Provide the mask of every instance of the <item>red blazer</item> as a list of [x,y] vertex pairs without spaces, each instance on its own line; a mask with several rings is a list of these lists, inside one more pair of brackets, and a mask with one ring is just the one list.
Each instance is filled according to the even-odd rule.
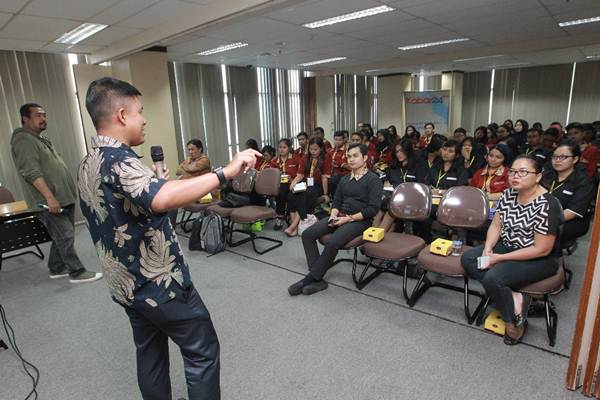
[[271,168],[278,168],[284,174],[289,175],[291,179],[295,178],[299,170],[301,162],[301,158],[295,155],[293,155],[284,160],[279,157],[272,159],[270,165]]
[[470,186],[477,187],[488,193],[500,193],[509,188],[508,177],[508,172],[509,168],[503,167],[497,170],[495,174],[488,178],[488,167],[486,166],[473,173],[474,174],[470,181]]
[[322,175],[330,176],[332,172],[332,160],[331,155],[327,154],[326,155],[320,172],[318,168],[314,168],[312,175],[310,175],[310,168],[308,173],[305,172],[305,168],[306,164],[312,162],[312,157],[308,153],[301,161],[299,171],[299,173],[304,175],[304,178],[312,177],[316,183],[322,183]]

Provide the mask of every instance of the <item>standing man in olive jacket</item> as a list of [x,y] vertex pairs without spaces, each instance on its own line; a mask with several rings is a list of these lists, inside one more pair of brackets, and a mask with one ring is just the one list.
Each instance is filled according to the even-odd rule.
[[102,274],[87,271],[81,262],[74,248],[74,224],[75,204],[77,200],[77,190],[68,168],[49,140],[41,134],[47,128],[47,120],[46,113],[40,105],[33,103],[26,103],[20,109],[22,126],[14,131],[11,140],[12,157],[19,173],[25,182],[25,197],[30,208],[36,209],[40,203],[46,205],[48,209],[41,209],[37,216],[47,229],[50,236],[53,240],[48,261],[51,279],[60,278],[70,276],[70,283],[80,283],[96,281],[102,278]]

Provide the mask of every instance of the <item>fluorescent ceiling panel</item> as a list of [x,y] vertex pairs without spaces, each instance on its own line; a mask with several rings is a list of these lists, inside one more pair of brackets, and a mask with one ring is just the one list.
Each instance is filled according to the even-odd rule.
[[102,24],[84,23],[74,29],[62,35],[54,41],[55,43],[72,44],[76,44],[97,33],[108,27],[106,25]]
[[470,40],[471,39],[465,38],[456,38],[458,39],[453,39],[441,41],[426,43],[398,47],[399,50],[403,50],[404,51],[423,48],[442,45],[455,43],[462,42]]
[[395,9],[386,5],[384,5],[341,15],[334,17],[308,23],[303,25],[304,26],[312,29],[335,24],[348,21],[371,16],[387,12],[393,11]]
[[247,46],[248,44],[249,43],[236,42],[238,43],[227,44],[229,45],[220,46],[215,48],[202,51],[196,54],[202,56],[210,55],[214,54],[231,50]]
[[348,58],[346,57],[333,57],[335,58],[331,58],[314,61],[300,64],[298,64],[299,66],[304,67],[322,64],[338,61],[344,60]]

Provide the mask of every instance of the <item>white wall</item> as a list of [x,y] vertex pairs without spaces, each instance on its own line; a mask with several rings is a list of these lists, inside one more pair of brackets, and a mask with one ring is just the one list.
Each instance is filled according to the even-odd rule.
[[320,76],[316,78],[316,112],[317,126],[322,127],[325,131],[325,135],[328,139],[333,140],[334,120],[334,96],[333,94],[334,80],[333,76]]
[[399,134],[403,135],[405,124],[403,97],[403,91],[410,91],[411,81],[411,75],[395,75],[393,76],[379,77],[377,86],[378,88],[378,129],[386,128],[392,125],[396,126]]

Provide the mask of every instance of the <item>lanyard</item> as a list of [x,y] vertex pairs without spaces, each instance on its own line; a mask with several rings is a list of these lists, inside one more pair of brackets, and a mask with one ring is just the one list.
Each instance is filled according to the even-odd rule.
[[468,163],[468,167],[466,168],[470,168],[472,165],[475,159],[475,157],[471,157],[471,159]]
[[342,160],[340,164],[341,165],[336,165],[336,160],[339,149],[337,148],[336,148],[333,154],[332,158],[333,164],[334,162],[334,167],[342,167],[340,166],[345,163],[343,161],[344,159],[345,150],[346,149],[342,148]]
[[427,161],[429,168],[431,168],[433,164],[434,163],[428,160]]
[[314,173],[317,165],[318,160],[316,159],[312,159],[311,161],[311,165],[309,177],[313,178]]
[[525,155],[529,155],[532,151],[532,150],[531,148],[527,148],[525,154]]
[[563,183],[565,182],[560,183],[559,185],[555,187],[555,184],[558,183],[558,180],[554,180],[551,185],[550,191],[549,191],[551,194],[556,190],[565,184]]
[[486,179],[485,179],[481,189],[484,191],[488,192],[492,189],[490,189],[490,184],[494,176],[495,175],[489,175],[491,176],[486,175]]
[[[282,169],[283,174],[287,173],[286,172],[286,166],[287,158],[286,160],[282,160],[280,156],[279,161],[279,167],[281,171]],[[288,158],[289,160],[289,155]]]
[[440,170],[438,176],[437,182],[435,188],[439,188],[439,183],[440,185],[441,180],[445,178],[447,174],[447,172],[446,171],[443,175],[442,172],[442,170]]
[[403,182],[406,182],[406,178],[408,171],[409,170],[404,171],[401,167],[400,172],[402,175]]

